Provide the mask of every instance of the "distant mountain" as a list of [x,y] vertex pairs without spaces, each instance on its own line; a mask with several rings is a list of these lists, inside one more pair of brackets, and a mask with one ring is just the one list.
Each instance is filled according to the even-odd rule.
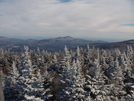
[[[134,38],[133,40],[129,40],[120,42],[106,43],[92,43],[88,45],[92,48],[93,47],[101,49],[112,50],[116,49],[114,48],[119,48],[121,50],[126,50],[127,46],[132,46],[134,49]],[[86,45],[81,46],[84,48],[85,48],[88,46]]]
[[66,37],[61,37],[48,39],[40,40],[36,40],[32,39],[26,40],[11,38],[4,37],[0,37],[0,48],[2,48],[6,50],[10,50],[9,49],[12,51],[19,52],[24,51],[24,48],[22,47],[27,46],[31,49],[34,50],[36,50],[38,46],[40,49],[41,50],[46,50],[52,52],[59,51],[63,51],[65,46],[65,45],[69,48],[71,49],[77,47],[75,46],[80,46],[85,44],[96,43],[105,43],[102,41],[91,41],[82,39],[74,38],[73,38],[69,36],[64,36]]

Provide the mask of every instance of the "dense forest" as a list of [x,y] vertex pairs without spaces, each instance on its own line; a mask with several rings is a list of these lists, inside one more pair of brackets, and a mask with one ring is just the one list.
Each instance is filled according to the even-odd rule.
[[102,49],[98,49],[92,48],[87,45],[87,49],[82,49],[84,48],[78,47],[75,51],[69,50],[65,45],[64,52],[58,52],[52,53],[45,51],[41,51],[38,47],[37,50],[30,50],[28,46],[24,46],[25,52],[18,53],[7,51],[0,49],[0,67],[2,80],[2,84],[5,101],[134,101],[134,52],[131,46],[126,47],[126,50],[122,51],[117,49],[111,51],[107,51]]

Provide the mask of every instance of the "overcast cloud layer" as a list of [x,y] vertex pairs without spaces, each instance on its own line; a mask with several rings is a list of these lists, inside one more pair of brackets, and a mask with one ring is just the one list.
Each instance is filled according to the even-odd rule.
[[28,36],[49,37],[65,36],[80,37],[86,37],[107,38],[111,38],[130,39],[134,38],[134,0],[0,0],[0,36]]

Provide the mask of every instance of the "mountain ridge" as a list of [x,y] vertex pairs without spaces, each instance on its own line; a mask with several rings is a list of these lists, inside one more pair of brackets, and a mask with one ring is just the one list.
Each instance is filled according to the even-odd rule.
[[[5,37],[4,38],[0,38],[0,48],[4,49],[5,50],[11,49],[9,50],[14,51],[20,52],[25,50],[23,48],[24,46],[28,46],[30,49],[35,50],[36,50],[38,46],[41,50],[46,50],[52,52],[59,51],[63,51],[64,49],[65,44],[67,47],[71,49],[77,46],[80,46],[86,44],[92,43],[96,43],[99,41],[92,41],[78,38],[74,38],[70,36],[64,36],[66,37],[61,37],[46,39],[41,40],[31,39],[24,40],[22,39],[9,38]],[[102,41],[101,41],[102,43],[104,42]]]
[[126,49],[127,45],[131,45],[134,49],[134,39],[122,41],[120,42],[112,42],[108,43],[110,42],[100,41],[94,41],[77,38],[74,38],[70,36],[61,37],[45,39],[42,40],[30,39],[25,40],[21,39],[2,37],[4,36],[0,37],[0,48],[1,48],[5,50],[9,50],[13,51],[18,52],[24,51],[24,46],[28,46],[31,50],[36,50],[39,46],[40,50],[46,50],[50,52],[52,52],[63,51],[65,46],[66,46],[70,49],[74,49],[78,46],[85,48],[86,48],[87,45],[88,43],[90,47],[101,48],[99,49],[114,50],[112,49],[118,48],[122,50]]
[[[132,46],[133,49],[134,47],[134,39],[130,39],[132,40],[127,40],[119,42],[103,43],[92,43],[88,45],[92,48],[93,47],[101,49],[109,50],[113,50],[117,48],[121,50],[126,50],[127,48],[127,46]],[[88,46],[84,45],[80,47],[86,48]]]

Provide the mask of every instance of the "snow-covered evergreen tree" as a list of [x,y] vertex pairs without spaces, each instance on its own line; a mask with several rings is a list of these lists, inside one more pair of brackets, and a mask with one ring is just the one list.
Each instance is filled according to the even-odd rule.
[[82,74],[81,67],[79,63],[79,61],[78,59],[76,63],[74,59],[71,69],[70,66],[71,65],[66,65],[69,67],[64,68],[64,71],[62,75],[61,74],[60,86],[62,86],[58,89],[61,89],[57,91],[59,91],[58,96],[59,99],[57,100],[72,101],[79,101],[77,100],[82,101],[89,101],[90,99],[90,95],[89,97],[86,93],[86,91],[84,91],[84,86],[83,88],[85,80],[85,79]]
[[42,77],[40,73],[40,70],[38,73],[38,78],[37,76],[36,81],[34,81],[30,84],[29,84],[27,88],[25,88],[26,93],[25,94],[25,99],[31,101],[35,100],[36,101],[38,98],[38,101],[45,101],[52,97],[54,95],[50,94],[50,88],[45,88],[44,86],[48,84],[45,84],[45,83],[47,79],[51,79],[52,78],[47,78],[47,74],[48,76],[47,72],[48,71],[46,71],[44,76]]

